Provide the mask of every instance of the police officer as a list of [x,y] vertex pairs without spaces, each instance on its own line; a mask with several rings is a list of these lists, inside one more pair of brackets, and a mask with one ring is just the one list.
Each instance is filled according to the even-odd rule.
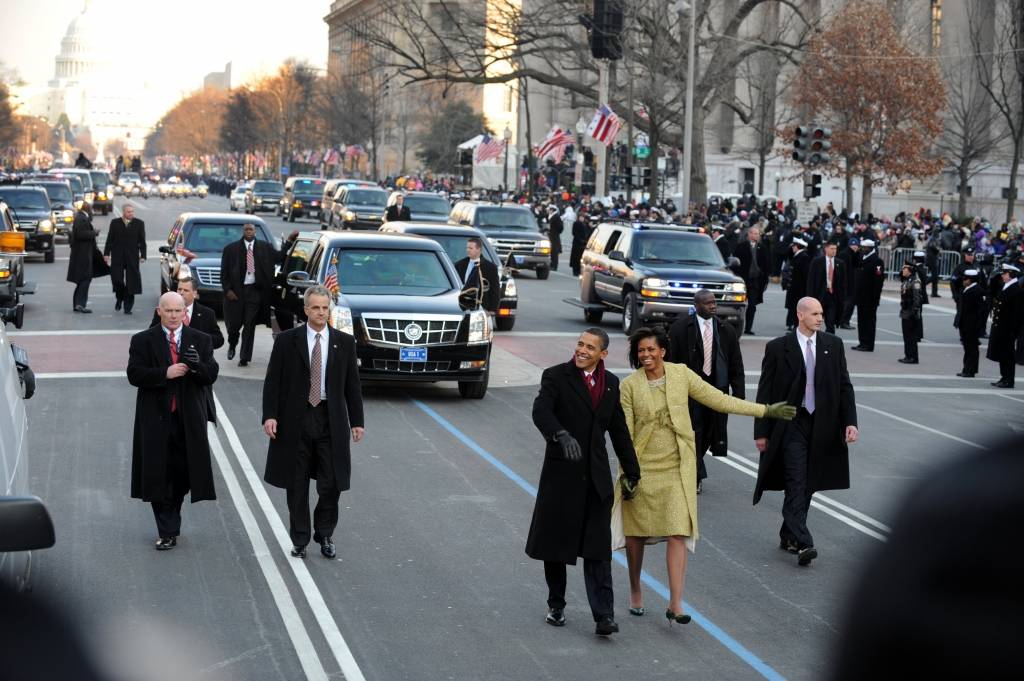
[[959,330],[960,338],[964,350],[963,367],[957,376],[971,378],[975,376],[978,370],[979,358],[979,331],[983,322],[980,318],[984,308],[984,298],[983,291],[979,283],[980,276],[977,269],[967,269],[959,272],[958,277],[958,291],[954,294],[957,299],[957,314],[955,320],[955,324]]
[[[929,298],[927,289],[930,279],[930,275],[928,267],[925,261],[927,256],[924,251],[916,250],[913,254],[912,260],[914,273],[919,279],[921,283],[921,306],[929,304]],[[923,312],[918,317],[916,321],[918,332],[918,341],[924,340],[923,325]]]
[[999,362],[1001,380],[992,383],[993,387],[1013,389],[1015,377],[1016,351],[1015,347],[1024,316],[1021,308],[1024,303],[1018,278],[1021,270],[1018,266],[1010,263],[1004,263],[1001,268],[1002,287],[992,302],[992,327],[986,356],[990,360]]
[[885,279],[885,271],[884,264],[875,249],[875,242],[871,239],[863,239],[860,243],[862,254],[856,277],[855,301],[857,310],[858,345],[852,347],[853,350],[872,352],[875,344],[877,311],[880,301]]
[[985,338],[988,312],[988,300],[989,294],[988,279],[978,261],[973,247],[966,247],[962,254],[962,260],[953,271],[950,278],[950,284],[951,294],[957,306],[958,314],[960,309],[960,298],[966,286],[963,280],[964,273],[968,270],[976,270],[977,276],[973,279],[980,292],[981,299],[977,317],[978,321],[978,338]]
[[860,275],[860,266],[862,258],[860,239],[855,236],[850,236],[846,241],[846,249],[841,244],[837,258],[844,263],[848,278],[842,312],[839,322],[839,328],[850,330],[854,328],[850,323],[856,304],[856,296]]
[[788,330],[794,329],[797,323],[797,306],[800,299],[806,296],[808,275],[811,259],[807,249],[809,244],[803,235],[797,234],[792,237],[791,244],[792,254],[786,266],[782,276],[785,286],[786,293],[785,304],[787,311],[786,325]]

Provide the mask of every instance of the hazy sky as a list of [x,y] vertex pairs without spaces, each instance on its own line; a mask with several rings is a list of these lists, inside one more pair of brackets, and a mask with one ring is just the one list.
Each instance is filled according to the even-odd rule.
[[[271,69],[289,56],[304,59],[324,67],[327,53],[327,26],[322,20],[329,10],[330,0],[244,0],[240,2],[213,0],[90,0],[91,12],[98,12],[104,19],[103,35],[112,50],[123,56],[126,68],[141,67],[149,84],[158,84],[165,96],[199,88],[205,74],[222,68],[227,61],[234,61],[234,81],[238,83],[238,75]],[[53,77],[54,61],[69,23],[83,10],[87,0],[1,0],[5,38],[0,43],[0,61],[16,69],[25,81],[38,85]]]

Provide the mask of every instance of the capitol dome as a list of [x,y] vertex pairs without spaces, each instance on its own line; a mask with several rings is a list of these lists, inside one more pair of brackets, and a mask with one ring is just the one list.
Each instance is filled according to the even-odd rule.
[[70,22],[61,43],[61,53],[56,57],[55,80],[63,82],[84,80],[96,74],[106,66],[106,60],[103,53],[104,43],[105,22],[103,17],[93,4],[86,0],[82,12]]

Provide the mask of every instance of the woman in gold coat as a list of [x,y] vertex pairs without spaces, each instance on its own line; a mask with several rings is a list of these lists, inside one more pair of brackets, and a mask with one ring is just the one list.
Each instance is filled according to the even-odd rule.
[[692,398],[714,411],[757,417],[792,419],[797,409],[784,403],[765,405],[734,398],[717,390],[686,366],[664,362],[669,340],[663,330],[644,327],[637,330],[630,338],[630,363],[637,370],[621,382],[621,401],[643,476],[634,497],[624,501],[618,488],[615,503],[620,509],[630,580],[630,613],[644,615],[640,577],[645,545],[667,541],[667,569],[669,577],[670,599],[665,618],[680,623],[690,622],[690,616],[682,612],[682,599],[688,548],[692,550],[699,535],[696,496],[697,475],[694,431],[690,422],[688,400]]

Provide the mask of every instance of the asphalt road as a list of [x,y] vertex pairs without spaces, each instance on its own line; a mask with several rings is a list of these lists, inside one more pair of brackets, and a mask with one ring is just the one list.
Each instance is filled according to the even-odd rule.
[[[528,416],[541,368],[568,359],[576,336],[585,326],[580,311],[560,301],[579,292],[566,266],[542,283],[526,272],[519,279],[520,315],[514,330],[497,338],[490,392],[483,401],[462,401],[453,386],[366,386],[367,439],[354,448],[353,489],[343,495],[337,560],[288,558],[284,493],[261,483],[267,443],[258,423],[261,382],[271,337],[261,328],[254,365],[241,370],[218,352],[223,372],[215,387],[223,421],[211,434],[218,501],[187,505],[179,548],[158,554],[151,511],[128,496],[134,393],[124,377],[129,335],[145,326],[157,297],[157,244],[183,210],[227,210],[226,198],[134,201],[151,243],[135,316],[115,313],[108,280],[96,280],[91,291],[92,316],[71,313],[71,285],[65,282],[67,246],[60,244],[55,265],[30,260],[27,279],[39,283],[36,295],[27,298],[26,327],[12,336],[28,349],[40,386],[29,404],[31,486],[48,504],[57,526],[57,547],[37,554],[35,591],[63,602],[110,667],[144,680],[189,676],[207,679],[603,679],[607,678],[822,679],[839,634],[847,587],[870,552],[882,549],[900,495],[927,471],[955,457],[969,456],[1000,431],[1020,427],[1024,391],[995,391],[996,366],[983,359],[979,379],[957,379],[961,356],[947,296],[926,309],[922,364],[911,368],[895,362],[902,353],[897,304],[887,298],[879,311],[879,343],[874,354],[846,353],[858,398],[861,439],[851,451],[852,489],[818,495],[809,520],[821,557],[807,570],[777,548],[782,494],[770,492],[757,508],[750,505],[756,462],[749,418],[731,417],[729,459],[708,461],[710,477],[699,501],[702,536],[688,569],[686,599],[693,624],[669,627],[661,615],[668,598],[663,546],[648,550],[645,618],[629,616],[624,561],[614,567],[620,634],[608,640],[595,638],[579,569],[570,570],[568,627],[554,630],[543,623],[546,593],[541,565],[523,555],[543,445]],[[752,394],[765,341],[784,331],[781,291],[773,285],[742,348]],[[613,338],[609,367],[626,373],[625,342],[611,314],[604,321]],[[275,232],[286,235],[294,226],[267,216]],[[108,218],[95,220],[105,233]]]

